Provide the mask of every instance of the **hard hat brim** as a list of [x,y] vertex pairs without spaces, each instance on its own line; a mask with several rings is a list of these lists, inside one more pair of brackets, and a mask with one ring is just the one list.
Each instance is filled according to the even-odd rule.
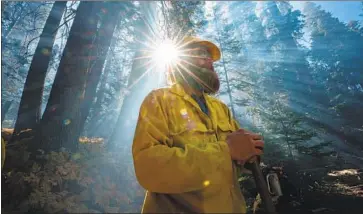
[[219,60],[221,57],[221,52],[217,45],[214,44],[214,43],[207,40],[203,40],[195,37],[186,37],[183,42],[184,44],[185,45],[198,44],[208,48],[209,53],[210,52],[212,59],[214,62]]
[[211,42],[206,40],[202,40],[202,41],[196,43],[202,44],[200,45],[206,46],[211,54],[212,60],[214,61],[218,61],[221,57],[221,53],[219,48],[215,44]]

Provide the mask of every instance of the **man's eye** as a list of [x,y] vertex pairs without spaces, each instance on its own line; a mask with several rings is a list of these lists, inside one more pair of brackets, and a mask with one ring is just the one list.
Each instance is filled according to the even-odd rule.
[[210,55],[207,51],[203,56],[203,57],[208,58],[210,57]]
[[205,58],[209,56],[209,53],[206,51],[200,51],[198,54],[198,56]]
[[208,51],[204,50],[193,50],[195,51],[190,51],[189,54],[194,57],[209,58],[211,57]]

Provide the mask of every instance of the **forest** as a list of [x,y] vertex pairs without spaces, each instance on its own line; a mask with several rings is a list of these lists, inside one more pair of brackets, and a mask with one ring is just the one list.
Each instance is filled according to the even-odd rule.
[[[137,182],[134,171],[131,148],[140,106],[146,95],[153,89],[167,86],[165,67],[155,59],[153,54],[164,41],[179,41],[186,36],[197,36],[214,42],[221,48],[222,58],[214,65],[221,81],[220,91],[215,96],[225,102],[241,126],[264,136],[266,150],[261,160],[266,167],[277,167],[283,171],[280,180],[284,196],[278,205],[280,213],[362,213],[363,191],[363,2],[360,2],[360,19],[342,22],[315,2],[304,2],[302,9],[295,9],[289,1],[48,1],[1,1],[1,129],[2,133],[1,210],[5,213],[140,213],[145,191]],[[260,213],[255,185],[250,174],[241,174],[239,179],[250,213]]]

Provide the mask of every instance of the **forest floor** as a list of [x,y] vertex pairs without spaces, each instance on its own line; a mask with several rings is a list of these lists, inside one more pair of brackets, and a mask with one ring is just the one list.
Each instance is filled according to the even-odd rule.
[[[363,170],[359,169],[355,166],[348,163],[345,163],[339,166],[333,166],[308,170],[301,170],[295,167],[286,167],[283,174],[280,178],[282,189],[284,196],[280,198],[277,207],[279,214],[318,214],[322,213],[339,214],[347,213],[352,214],[361,214],[363,209]],[[143,192],[139,190],[133,182],[137,195],[132,194],[133,190],[125,190],[132,193],[121,195],[126,191],[121,189],[120,197],[127,197],[137,199],[127,202],[122,206],[132,206],[133,208],[118,209],[118,211],[131,212],[136,212],[142,204]],[[244,188],[244,194],[251,211],[252,204],[255,202],[256,191],[254,187],[253,180],[250,175],[246,175],[246,179],[240,185]],[[10,173],[9,166],[17,166],[13,164],[7,163],[2,171],[2,185],[6,185],[2,187],[2,195],[10,196],[14,194],[8,191],[19,191],[6,186],[10,181],[4,182],[4,177],[9,178],[8,174]],[[2,197],[2,211],[10,211],[14,205],[10,205],[9,202],[14,200]],[[2,138],[8,142],[11,136],[13,130],[2,128]],[[101,212],[112,211],[110,206],[101,208],[99,204],[98,208]],[[7,155],[15,154],[10,147]],[[94,182],[101,183],[105,181],[100,178]],[[15,161],[14,157],[9,157],[7,161]],[[258,209],[255,213],[263,213],[263,209]],[[28,176],[35,172],[21,174]],[[19,177],[9,176],[13,179],[19,179]],[[90,178],[83,177],[82,182]],[[131,161],[123,165],[130,165]],[[63,166],[56,166],[57,170]],[[97,183],[96,186],[88,188],[98,188]],[[23,193],[29,194],[28,190]],[[128,188],[126,186],[117,188]],[[116,187],[111,185],[111,189]],[[86,209],[89,213],[91,209]],[[66,165],[71,162],[65,162]],[[67,181],[68,177],[63,179]],[[113,164],[108,167],[112,168]],[[24,152],[19,155],[24,155]],[[106,193],[101,193],[107,195]]]
[[[285,171],[283,176],[280,177],[280,182],[283,194],[284,194],[277,203],[276,207],[279,214],[289,214],[293,213],[300,214],[318,214],[322,213],[327,214],[361,214],[363,209],[363,170],[347,163],[345,164],[338,167],[332,167],[320,168],[311,170],[299,171],[296,168],[293,172],[291,169]],[[254,213],[252,211],[253,204],[256,200],[255,199],[256,192],[246,190],[245,194],[247,197],[247,202],[251,209],[250,213]],[[253,177],[249,177],[245,182],[250,183]],[[264,213],[262,208],[257,210],[256,213]],[[260,203],[258,207],[262,207]]]

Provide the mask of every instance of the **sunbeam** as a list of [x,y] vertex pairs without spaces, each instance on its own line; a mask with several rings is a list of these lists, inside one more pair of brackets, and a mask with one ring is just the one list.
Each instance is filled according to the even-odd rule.
[[153,51],[152,55],[152,59],[158,66],[163,67],[163,66],[175,64],[179,59],[179,56],[180,52],[177,47],[173,44],[173,42],[169,40],[170,41],[165,41],[159,44]]

